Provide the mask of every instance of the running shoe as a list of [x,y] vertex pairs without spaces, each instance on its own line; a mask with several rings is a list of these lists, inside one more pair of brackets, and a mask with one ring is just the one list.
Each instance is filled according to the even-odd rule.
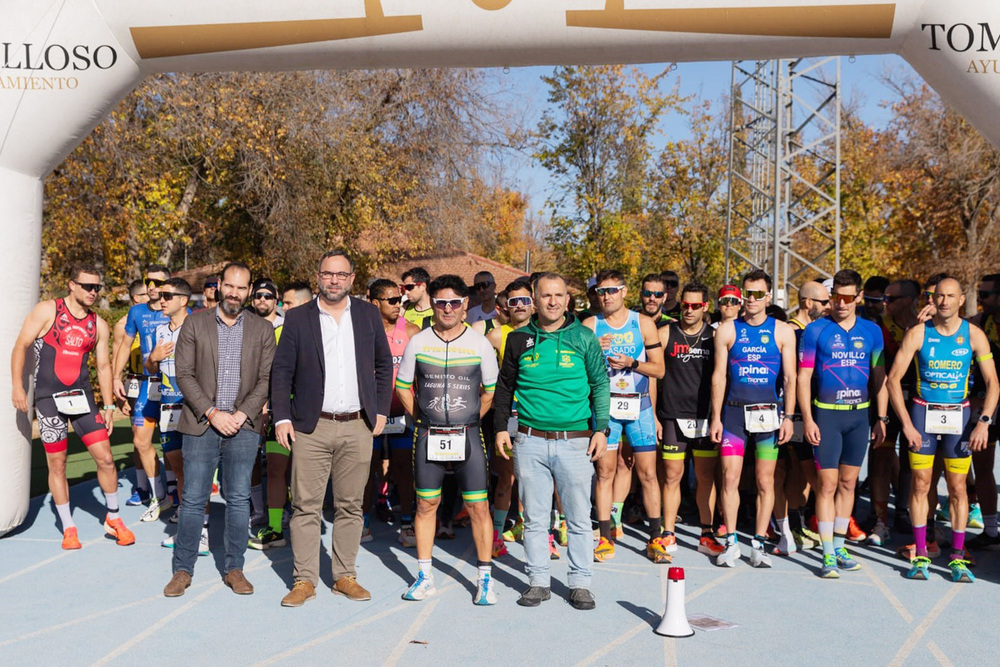
[[613,541],[617,541],[621,539],[625,536],[623,524],[612,524],[611,531],[611,537]]
[[840,547],[835,549],[835,555],[838,568],[847,571],[855,571],[861,569],[861,564],[851,556],[845,547]]
[[261,550],[284,547],[288,544],[282,533],[275,531],[268,526],[259,531],[256,537],[251,538],[249,541],[250,548]]
[[[405,548],[416,548],[416,538],[414,529],[412,525],[406,525],[401,528],[398,539],[399,543]],[[498,557],[495,554],[494,557]]]
[[700,538],[698,546],[698,552],[714,557],[718,556],[725,551],[725,547],[721,544],[711,535],[703,534]]
[[169,536],[161,541],[161,547],[172,549],[175,548],[175,536]]
[[983,516],[981,508],[978,503],[972,503],[970,506],[967,525],[970,528],[980,529],[984,528]]
[[[904,559],[911,561],[917,556],[914,544],[908,544],[897,549],[897,554]],[[930,559],[935,559],[941,556],[941,548],[936,542],[931,541],[927,543],[927,557]]]
[[557,547],[556,547],[554,535],[550,534],[548,543],[549,549],[549,554],[550,560],[559,560],[561,557]]
[[204,526],[202,529],[201,535],[199,543],[199,548],[198,552],[199,556],[206,556],[210,555],[208,526]]
[[752,567],[759,568],[768,568],[772,567],[772,562],[770,557],[767,553],[763,542],[753,539],[751,542],[750,563]]
[[476,594],[474,598],[474,604],[480,606],[488,606],[497,604],[498,601],[491,575],[486,574],[478,580]]
[[373,537],[371,533],[370,527],[365,526],[363,529],[360,541],[360,543],[367,543],[372,541]]
[[821,578],[832,579],[839,579],[840,577],[839,569],[837,565],[837,557],[833,554],[825,554],[823,558],[823,565],[820,571],[819,575]]
[[453,528],[450,524],[440,524],[436,534],[436,538],[439,539],[451,540],[455,539],[455,534]]
[[568,544],[568,529],[566,520],[560,520],[559,526],[556,530],[556,540],[559,546],[566,547]]
[[603,537],[601,537],[597,547],[595,548],[594,557],[596,561],[602,562],[613,559],[615,555],[615,544]]
[[669,554],[676,553],[678,549],[676,537],[673,533],[669,535],[660,535],[659,540],[665,551]]
[[910,579],[917,580],[927,580],[929,577],[929,566],[932,562],[929,558],[922,556],[916,556],[909,561],[911,566],[906,576]]
[[148,490],[137,488],[139,487],[133,487],[131,496],[125,502],[126,506],[137,506],[144,505],[149,499],[149,494]]
[[502,535],[504,542],[519,542],[523,540],[524,525],[522,520],[519,519],[511,529],[505,531]]
[[815,548],[821,544],[818,534],[814,533],[810,530],[801,528],[792,531],[793,537],[797,547],[801,550],[809,550]]
[[990,550],[1000,550],[1000,533],[992,537],[984,532],[966,542],[967,547],[973,550],[989,549]]
[[717,556],[716,563],[719,566],[731,567],[736,567],[741,555],[739,545],[736,541],[724,547],[724,551]]
[[165,495],[164,497],[159,499],[155,498],[151,498],[149,505],[139,519],[143,522],[150,522],[157,521],[162,513],[169,509],[173,506],[173,502],[169,495]]
[[62,549],[67,550],[72,550],[81,549],[82,546],[78,538],[78,531],[76,527],[70,527],[63,531]]
[[854,517],[852,515],[849,520],[849,524],[846,535],[847,541],[854,543],[863,543],[867,539],[867,535],[858,525]]
[[436,589],[432,578],[426,575],[422,572],[418,572],[417,579],[402,596],[402,599],[410,601],[421,601],[427,597],[436,593]]
[[104,528],[107,534],[115,538],[117,543],[122,546],[134,544],[135,540],[135,535],[125,525],[121,518],[110,519],[106,516],[104,524]]
[[889,529],[881,519],[877,519],[876,523],[868,537],[867,541],[869,545],[878,546],[882,546],[888,544],[891,540],[891,535]]
[[975,577],[968,568],[968,561],[959,558],[955,558],[949,562],[948,568],[950,568],[952,581],[956,583],[975,583]]
[[647,557],[654,563],[659,564],[666,564],[672,562],[672,557],[665,549],[662,538],[657,537],[652,539],[647,542],[646,553]]

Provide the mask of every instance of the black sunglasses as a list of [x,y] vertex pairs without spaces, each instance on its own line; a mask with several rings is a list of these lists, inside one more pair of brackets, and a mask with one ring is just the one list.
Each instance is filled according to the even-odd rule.
[[96,293],[102,290],[104,286],[103,284],[95,283],[86,283],[88,284],[80,283],[76,283],[79,287],[86,291]]
[[484,290],[495,284],[493,282],[487,281],[478,282],[473,285],[476,290]]
[[160,292],[160,300],[165,301],[169,301],[176,297],[183,297],[187,298],[188,295],[186,295],[174,292]]
[[884,303],[887,298],[883,296],[879,297],[873,296],[864,296],[863,298],[865,302],[870,303]]
[[397,305],[401,303],[402,297],[400,296],[393,297],[381,298],[374,299],[380,301],[385,302],[391,305]]
[[806,297],[807,298],[812,301],[819,303],[824,307],[830,303],[830,299],[818,299]]
[[656,291],[645,289],[641,290],[641,296],[647,298],[651,297],[660,298],[664,296],[666,292],[660,291]]
[[276,296],[269,292],[258,292],[253,295],[253,299],[276,300]]
[[906,298],[906,296],[902,295],[886,295],[882,298],[884,298],[885,303],[889,304],[901,299]]
[[219,284],[216,280],[212,282],[208,282],[204,283],[204,288],[217,288]]

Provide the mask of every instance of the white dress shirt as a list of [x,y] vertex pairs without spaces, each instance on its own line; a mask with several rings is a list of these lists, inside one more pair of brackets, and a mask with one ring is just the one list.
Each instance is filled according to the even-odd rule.
[[357,412],[361,410],[355,354],[355,346],[351,314],[351,304],[350,297],[346,297],[348,305],[341,315],[339,324],[333,316],[320,307],[319,315],[325,364],[324,398],[322,408],[323,412],[337,414]]

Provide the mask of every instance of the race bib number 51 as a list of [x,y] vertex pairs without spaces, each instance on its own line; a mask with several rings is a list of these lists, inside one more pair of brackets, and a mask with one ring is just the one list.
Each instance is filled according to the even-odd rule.
[[435,462],[460,462],[466,460],[466,436],[464,426],[454,428],[432,428],[428,429],[427,450],[427,460]]

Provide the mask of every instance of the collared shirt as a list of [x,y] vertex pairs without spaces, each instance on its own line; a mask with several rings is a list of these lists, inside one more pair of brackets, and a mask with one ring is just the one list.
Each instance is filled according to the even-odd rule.
[[239,391],[244,318],[242,309],[235,323],[231,326],[226,324],[219,314],[219,306],[216,313],[218,336],[218,354],[217,375],[216,406],[220,411],[229,412],[234,411],[236,397]]
[[325,363],[324,401],[321,408],[323,412],[338,414],[356,412],[361,409],[357,372],[350,297],[347,297],[347,305],[338,323],[334,316],[319,308],[319,315]]

